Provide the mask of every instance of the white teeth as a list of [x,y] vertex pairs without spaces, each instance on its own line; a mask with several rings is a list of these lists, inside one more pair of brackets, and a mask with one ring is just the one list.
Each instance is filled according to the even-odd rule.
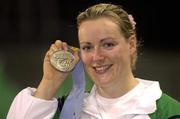
[[103,72],[107,71],[107,69],[111,66],[107,65],[106,66],[96,67],[95,68],[95,69],[97,73],[105,73]]

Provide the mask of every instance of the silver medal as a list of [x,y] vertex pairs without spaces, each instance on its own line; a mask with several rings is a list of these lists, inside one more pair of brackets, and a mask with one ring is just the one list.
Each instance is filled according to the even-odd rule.
[[58,51],[52,54],[51,58],[50,56],[50,61],[53,67],[62,72],[67,72],[71,71],[74,67],[76,63],[74,55],[70,52],[68,51],[61,50],[59,51]]

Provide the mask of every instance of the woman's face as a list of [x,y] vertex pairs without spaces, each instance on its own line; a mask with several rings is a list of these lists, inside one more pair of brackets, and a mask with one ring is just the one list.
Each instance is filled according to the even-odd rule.
[[89,20],[85,21],[80,25],[78,33],[80,45],[81,53],[81,57],[84,64],[87,72],[95,83],[96,85],[103,86],[107,86],[111,84],[116,83],[127,77],[131,71],[130,56],[135,52],[136,48],[136,42],[134,38],[125,39],[125,38],[119,29],[117,25],[109,19],[107,18],[98,18],[100,19],[93,20]]

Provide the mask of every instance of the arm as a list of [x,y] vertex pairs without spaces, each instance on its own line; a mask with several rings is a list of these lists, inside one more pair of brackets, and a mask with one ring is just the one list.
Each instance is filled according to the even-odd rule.
[[44,118],[48,119],[52,119],[53,118],[56,111],[57,110],[58,102],[56,98],[54,98],[50,100],[45,100],[37,98],[33,96],[32,97],[33,93],[37,90],[34,88],[32,88],[28,87],[20,92],[15,98],[9,110],[7,117],[7,119],[40,119],[44,119]]
[[[57,71],[50,63],[50,58],[53,53],[59,50],[68,50],[68,47],[66,43],[58,40],[53,44],[52,44],[49,50],[46,54],[44,59],[43,70],[43,77],[41,81],[39,87],[38,85],[37,91],[36,91],[34,96],[42,99],[49,100],[53,98],[63,82],[67,77],[69,74],[69,72],[66,73],[64,72]],[[78,52],[79,51],[74,51],[75,60],[77,63],[79,59]]]
[[62,42],[58,40],[59,41],[57,41],[53,44],[52,44],[50,48],[47,52],[44,59],[43,70],[43,76],[41,81],[34,95],[35,97],[43,99],[48,100],[52,99],[55,95],[57,91],[61,85],[68,75],[70,73],[65,73],[57,71],[54,67],[51,66],[50,62],[50,58],[52,54],[56,51],[61,50],[67,50],[67,44]]
[[[53,44],[52,44],[50,48],[47,52],[44,59],[43,68],[43,76],[41,81],[37,89],[34,89],[28,88],[20,92],[16,97],[13,102],[11,106],[8,114],[7,119],[33,119],[38,117],[38,118],[42,117],[43,118],[51,119],[56,111],[58,103],[56,99],[54,98],[58,90],[63,82],[67,77],[69,74],[69,72],[67,73],[57,71],[56,69],[51,66],[50,62],[50,58],[53,53],[58,50],[67,50],[67,44],[58,40]],[[74,55],[78,62],[79,57],[78,56],[78,52],[74,52]]]
[[180,103],[176,100],[169,96],[164,93],[163,93],[161,97],[157,102],[157,108],[156,112],[155,112],[151,114],[150,115],[151,118],[154,119],[173,119],[180,118]]

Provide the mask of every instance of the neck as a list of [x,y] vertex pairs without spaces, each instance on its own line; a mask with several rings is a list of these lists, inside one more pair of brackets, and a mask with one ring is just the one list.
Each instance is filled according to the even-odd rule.
[[118,80],[107,86],[103,87],[97,86],[97,90],[100,95],[107,98],[115,98],[120,97],[127,93],[135,87],[138,83],[138,81],[134,79],[134,77],[135,76],[132,75],[128,76],[129,77],[122,79],[124,80]]

